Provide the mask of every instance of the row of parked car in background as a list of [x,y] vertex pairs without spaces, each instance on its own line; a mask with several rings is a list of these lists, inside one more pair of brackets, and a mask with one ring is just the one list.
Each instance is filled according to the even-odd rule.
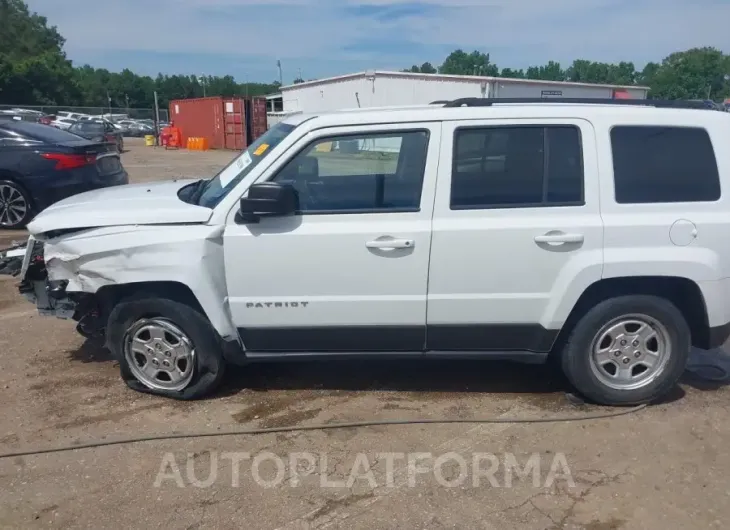
[[[108,114],[94,115],[68,111],[59,111],[54,114],[50,114],[35,110],[18,108],[4,110],[0,110],[0,118],[37,122],[64,130],[72,130],[72,127],[87,123],[105,124],[107,132],[115,132],[121,137],[142,137],[156,134],[155,123],[153,119],[134,119],[125,114]],[[166,127],[167,123],[159,122],[159,129]],[[87,126],[81,129],[89,129]]]

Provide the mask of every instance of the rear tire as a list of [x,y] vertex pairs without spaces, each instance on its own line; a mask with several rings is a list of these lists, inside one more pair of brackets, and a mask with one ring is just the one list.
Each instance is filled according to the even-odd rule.
[[684,371],[691,348],[691,333],[685,318],[676,306],[666,299],[655,296],[641,295],[629,295],[606,300],[596,305],[579,320],[567,341],[561,355],[562,368],[570,383],[584,396],[600,404],[609,405],[629,405],[647,403],[659,399],[672,390]]
[[30,196],[23,187],[14,181],[4,179],[0,181],[0,227],[7,229],[15,229],[24,227],[31,219],[33,215]]
[[204,315],[187,305],[170,299],[138,296],[121,301],[111,312],[107,326],[107,343],[114,356],[119,362],[122,379],[133,390],[181,400],[199,399],[213,392],[223,379],[225,365],[220,337]]

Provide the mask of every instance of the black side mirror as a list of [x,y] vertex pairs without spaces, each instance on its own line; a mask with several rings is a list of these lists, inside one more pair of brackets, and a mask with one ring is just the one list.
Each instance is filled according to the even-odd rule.
[[275,182],[254,183],[249,189],[247,196],[240,199],[240,210],[237,217],[242,222],[250,223],[257,222],[262,217],[281,217],[295,214],[299,208],[299,199],[297,191],[291,185]]

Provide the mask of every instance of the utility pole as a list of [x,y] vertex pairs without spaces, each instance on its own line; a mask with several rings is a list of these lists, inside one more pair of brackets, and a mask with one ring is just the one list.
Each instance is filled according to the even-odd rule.
[[112,100],[110,96],[108,89],[107,91],[107,97],[109,108],[109,116],[111,122],[112,108]]
[[159,134],[160,136],[159,124],[160,120],[159,117],[158,92],[154,91],[155,118],[155,145],[159,147]]
[[199,81],[202,85],[203,89],[203,97],[206,97],[206,84],[205,75],[203,74],[200,78],[199,76]]
[[280,85],[283,85],[283,77],[282,72],[281,61],[279,60],[277,60],[277,65],[279,76],[279,81]]

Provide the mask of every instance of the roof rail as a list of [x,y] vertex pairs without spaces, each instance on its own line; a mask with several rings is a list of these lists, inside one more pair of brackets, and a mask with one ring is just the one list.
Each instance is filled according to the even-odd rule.
[[[555,103],[570,104],[582,104],[630,106],[648,106],[660,108],[710,109],[706,103],[701,101],[673,100],[633,99],[603,99],[581,98],[462,98],[446,102],[443,107],[476,107],[491,106],[495,104],[551,104]],[[442,103],[440,102],[434,102],[431,104]]]

